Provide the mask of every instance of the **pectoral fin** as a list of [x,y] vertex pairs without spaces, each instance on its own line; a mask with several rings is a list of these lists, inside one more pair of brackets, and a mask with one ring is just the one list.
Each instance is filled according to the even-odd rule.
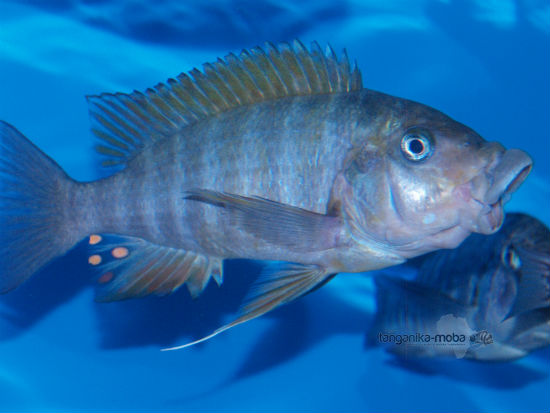
[[239,316],[233,321],[218,329],[208,336],[187,344],[171,348],[164,349],[163,351],[175,350],[185,348],[205,341],[235,326],[260,316],[272,310],[282,304],[287,303],[311,291],[330,279],[332,275],[316,265],[306,265],[287,263],[273,264],[266,269],[252,288],[239,312]]
[[321,214],[258,197],[248,197],[202,189],[187,191],[185,199],[202,202],[222,208],[226,211],[232,224],[256,237],[271,243],[288,247],[298,251],[303,250],[311,251],[316,250],[326,250],[334,247],[340,230],[341,222],[338,217]]
[[97,270],[99,287],[96,297],[96,301],[112,301],[145,296],[150,294],[165,295],[174,291],[185,283],[193,297],[198,296],[203,290],[212,275],[219,285],[222,281],[222,261],[217,258],[209,257],[189,251],[155,245],[138,238],[107,235],[91,235],[89,239],[90,249],[88,263]]

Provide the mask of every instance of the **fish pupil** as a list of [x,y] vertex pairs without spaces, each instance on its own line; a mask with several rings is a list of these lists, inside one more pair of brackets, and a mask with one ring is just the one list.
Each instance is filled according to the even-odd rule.
[[417,138],[414,138],[409,141],[409,150],[413,153],[417,155],[422,153],[425,149],[424,144],[421,140]]

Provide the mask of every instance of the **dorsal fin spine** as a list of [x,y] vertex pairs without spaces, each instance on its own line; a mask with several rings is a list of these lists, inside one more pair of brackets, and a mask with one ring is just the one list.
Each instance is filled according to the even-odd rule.
[[319,75],[312,61],[303,44],[299,41],[295,41],[294,51],[289,47],[291,46],[286,45],[282,52],[285,56],[295,56],[295,57],[301,66],[310,86],[310,90],[314,93],[322,93],[323,89],[321,85],[321,80]]
[[316,63],[317,69],[321,83],[323,86],[322,93],[330,93],[329,80],[329,74],[324,54],[321,49],[320,45],[316,42],[312,42],[311,47],[311,54],[313,62]]
[[201,98],[202,93],[198,90],[196,86],[190,78],[184,72],[177,77],[178,84],[174,86],[174,90],[182,101],[183,102],[193,109],[193,110],[197,115],[200,120],[207,116],[210,116],[210,112],[204,105],[204,98]]
[[218,112],[222,112],[227,110],[231,107],[229,102],[223,94],[219,89],[215,83],[213,78],[206,75],[196,69],[195,68],[192,72],[193,79],[206,97],[211,101],[213,106],[217,109]]
[[215,64],[215,68],[220,77],[222,81],[225,80],[228,90],[234,95],[237,106],[245,104],[246,100],[244,100],[245,93],[243,89],[243,84],[234,74],[228,67],[227,63],[219,59]]
[[226,56],[227,61],[229,70],[235,72],[239,81],[243,85],[242,91],[244,92],[242,96],[245,104],[249,104],[257,100],[263,99],[264,96],[250,72],[246,68],[245,66],[240,64],[240,60],[232,53]]
[[179,99],[175,96],[170,87],[160,82],[155,88],[158,92],[162,99],[166,102],[166,106],[170,108],[170,112],[173,118],[173,120],[180,124],[185,125],[189,124],[190,122],[187,116],[183,115],[187,112],[187,109]]
[[[278,59],[277,53],[277,49],[275,47],[273,50],[269,50],[266,52],[262,50],[270,64],[277,78],[277,84],[279,93],[279,97],[288,96],[298,92],[292,88],[287,87],[287,81],[290,80],[290,85],[294,85],[293,79],[289,76],[288,69],[284,65],[280,58]],[[285,80],[285,73],[287,74],[287,78]]]
[[352,75],[352,79],[351,90],[358,90],[362,89],[363,85],[362,84],[362,77],[359,69],[357,64],[357,60],[354,60],[354,65]]
[[272,60],[270,58],[261,48],[253,48],[252,52],[256,59],[259,64],[261,71],[262,75],[266,78],[266,81],[273,93],[272,97],[277,98],[282,97],[286,95],[287,90],[284,86],[280,75]]
[[143,104],[146,99],[144,94],[138,91],[135,91],[130,95],[125,96],[127,99],[126,103],[137,117],[138,117],[144,128],[148,128],[148,125],[154,124],[155,118],[150,115],[147,111],[147,105]]
[[276,97],[273,89],[271,84],[270,84],[262,71],[260,71],[258,65],[254,64],[253,59],[253,54],[247,50],[243,50],[241,53],[241,58],[240,61],[243,62],[246,69],[250,75],[254,82],[262,99],[270,99]]
[[[126,156],[127,153],[129,148],[125,148],[121,147],[119,143],[114,140],[111,136],[104,132],[100,129],[92,128],[92,132],[100,139],[103,140],[108,143],[115,147],[115,148],[109,147],[108,148],[108,149],[120,154],[120,156]],[[120,150],[124,151],[125,152],[121,152]],[[113,156],[117,156],[119,155],[115,155]]]
[[168,104],[169,100],[166,95],[163,91],[162,87],[158,86],[153,89],[149,89],[147,92],[147,96],[150,101],[156,108],[159,112],[170,124],[172,128],[176,128],[181,126],[181,118],[175,111],[173,107]]
[[214,110],[214,113],[218,113],[227,110],[227,105],[225,101],[216,88],[214,88],[201,72],[198,69],[194,68],[190,73],[197,88],[202,94],[204,98]]
[[121,139],[109,139],[113,145],[123,149],[128,150],[127,144],[133,144],[133,139],[125,134],[122,129],[116,126],[116,123],[121,119],[118,117],[110,110],[104,105],[97,105],[102,112],[93,114],[94,118],[105,128],[115,135]]
[[174,121],[169,115],[169,110],[166,110],[166,105],[162,100],[155,90],[151,89],[146,90],[147,102],[147,107],[153,110],[153,114],[155,115],[155,119],[161,124],[167,125],[167,129],[174,129],[179,126]]
[[[180,88],[181,88],[181,85],[177,79],[170,78],[172,79],[168,79],[168,83],[170,87],[172,93],[175,99],[185,108],[186,112],[186,119],[187,119],[190,124],[192,120],[197,121],[203,117],[203,112],[194,107],[198,104],[194,100],[194,105],[190,105],[182,96]],[[192,118],[190,120],[188,118]]]
[[283,91],[283,95],[288,95],[293,92],[296,92],[293,87],[294,83],[292,78],[280,57],[276,48],[273,44],[269,43],[267,45],[267,55],[271,62],[275,70],[280,81],[280,86]]
[[330,88],[331,93],[338,89],[340,83],[340,79],[338,74],[337,65],[337,61],[333,49],[327,44],[325,52],[325,63],[327,67],[328,71]]
[[[284,71],[287,78],[287,82],[292,88],[292,92],[296,94],[304,93],[305,87],[310,92],[311,90],[308,86],[307,74],[301,65],[297,56],[290,46],[285,44],[278,51],[281,57],[279,61],[282,67],[281,71]],[[274,54],[276,55],[277,49],[274,48]]]
[[173,129],[177,127],[168,116],[167,117],[158,103],[158,96],[153,88],[148,88],[137,103],[143,107],[145,113],[148,114],[155,121],[157,128],[161,125],[160,130],[169,130]]
[[[131,144],[135,147],[137,143],[141,142],[139,132],[127,121],[133,122],[131,118],[128,117],[128,111],[121,111],[119,106],[116,104],[117,100],[116,96],[111,96],[107,99],[105,99],[106,104],[113,110],[111,111],[106,111],[106,113],[112,113],[111,118],[118,123],[123,130],[127,132],[127,138]],[[101,104],[96,106],[102,108]]]
[[150,124],[152,120],[154,122],[157,117],[155,113],[150,110],[150,105],[146,104],[147,100],[146,94],[139,91],[135,91],[129,95],[129,99],[132,100],[135,107],[135,113],[138,115],[145,125]]
[[[106,118],[99,114],[95,113],[93,116],[97,121],[101,125],[106,129],[116,136],[121,137],[121,134]],[[123,150],[127,151],[130,149],[125,142],[126,140],[125,138],[121,139],[116,139],[108,134],[104,134],[102,139],[106,140],[112,145]]]
[[293,76],[296,82],[297,92],[301,94],[308,94],[312,93],[312,89],[310,85],[309,78],[307,72],[303,66],[295,50],[301,51],[306,54],[307,52],[303,44],[300,41],[296,40],[293,42],[294,48],[289,45],[286,49],[286,54],[289,58],[293,64],[289,66],[292,71]]
[[[140,92],[136,91],[130,95],[118,94],[114,96],[111,94],[111,99],[116,99],[125,106],[123,107],[131,110],[125,110],[125,117],[133,116],[133,122],[142,130],[147,131],[148,135],[154,134],[165,137],[168,133],[168,129],[162,121],[165,117],[161,114],[154,104],[148,98],[148,96]],[[138,141],[136,147],[141,148],[144,146],[148,138],[146,134],[141,133]],[[151,93],[152,89],[150,89],[145,93]]]
[[218,93],[222,96],[225,102],[228,109],[234,107],[238,105],[238,101],[235,95],[228,86],[227,81],[224,81],[221,75],[213,64],[207,63],[203,65],[203,67],[205,74],[210,80],[213,86],[217,89]]
[[346,50],[344,49],[343,49],[339,63],[339,69],[338,71],[341,77],[343,86],[346,91],[350,91],[350,68],[349,61]]
[[208,102],[196,85],[187,74],[182,73],[176,78],[181,84],[177,86],[178,96],[186,103],[193,108],[196,112],[201,114],[200,118],[204,118],[205,116],[209,116],[213,113],[208,106]]
[[[131,96],[122,93],[118,93],[114,95],[110,95],[108,101],[114,103],[112,100],[114,98],[123,105],[130,110],[126,110],[125,117],[130,120],[135,124],[138,129],[142,129],[147,127],[146,120],[143,115],[139,113],[140,109],[130,97]],[[143,139],[141,137],[140,142],[143,143]]]

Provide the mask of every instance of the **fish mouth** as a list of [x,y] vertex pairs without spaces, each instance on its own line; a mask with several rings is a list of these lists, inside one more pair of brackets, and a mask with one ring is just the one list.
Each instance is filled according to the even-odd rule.
[[516,191],[529,174],[533,166],[533,162],[530,156],[523,151],[516,149],[510,149],[505,152],[496,166],[493,170],[488,173],[490,185],[482,197],[477,197],[472,193],[472,199],[482,206],[478,217],[475,230],[480,233],[488,235],[498,231],[502,224],[504,219],[503,205],[510,199],[512,193]]

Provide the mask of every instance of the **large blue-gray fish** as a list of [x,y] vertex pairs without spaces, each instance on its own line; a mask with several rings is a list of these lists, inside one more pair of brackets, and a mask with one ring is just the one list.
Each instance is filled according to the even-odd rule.
[[500,227],[503,217],[503,204],[529,173],[533,162],[525,152],[483,140],[476,132],[428,106],[363,88],[359,69],[351,67],[345,52],[339,60],[329,47],[324,53],[315,42],[309,50],[297,41],[276,46],[268,44],[220,60],[142,92],[106,94],[88,97],[93,131],[102,142],[97,149],[104,157],[104,164],[121,169],[110,177],[92,182],[76,182],[13,127],[3,122],[0,126],[0,226],[2,230],[0,250],[0,289],[7,292],[87,236],[91,245],[89,263],[98,269],[100,288],[97,299],[107,301],[152,294],[168,294],[185,283],[194,297],[200,293],[211,277],[221,283],[223,259],[242,258],[288,262],[268,270],[252,291],[239,317],[224,329],[260,315],[321,285],[336,273],[372,270],[398,264],[404,260],[439,248],[454,248],[472,232],[491,234]]
[[[416,259],[409,263],[417,266],[419,272],[415,280],[405,280],[381,275],[375,278],[378,308],[373,326],[368,335],[369,344],[389,343],[389,351],[404,357],[426,357],[457,356],[484,361],[503,361],[524,357],[531,351],[550,345],[550,230],[540,221],[526,214],[508,214],[500,232],[487,237],[475,234],[454,250],[441,250]],[[430,340],[420,336],[431,335]],[[400,343],[396,343],[395,337],[400,337]]]

